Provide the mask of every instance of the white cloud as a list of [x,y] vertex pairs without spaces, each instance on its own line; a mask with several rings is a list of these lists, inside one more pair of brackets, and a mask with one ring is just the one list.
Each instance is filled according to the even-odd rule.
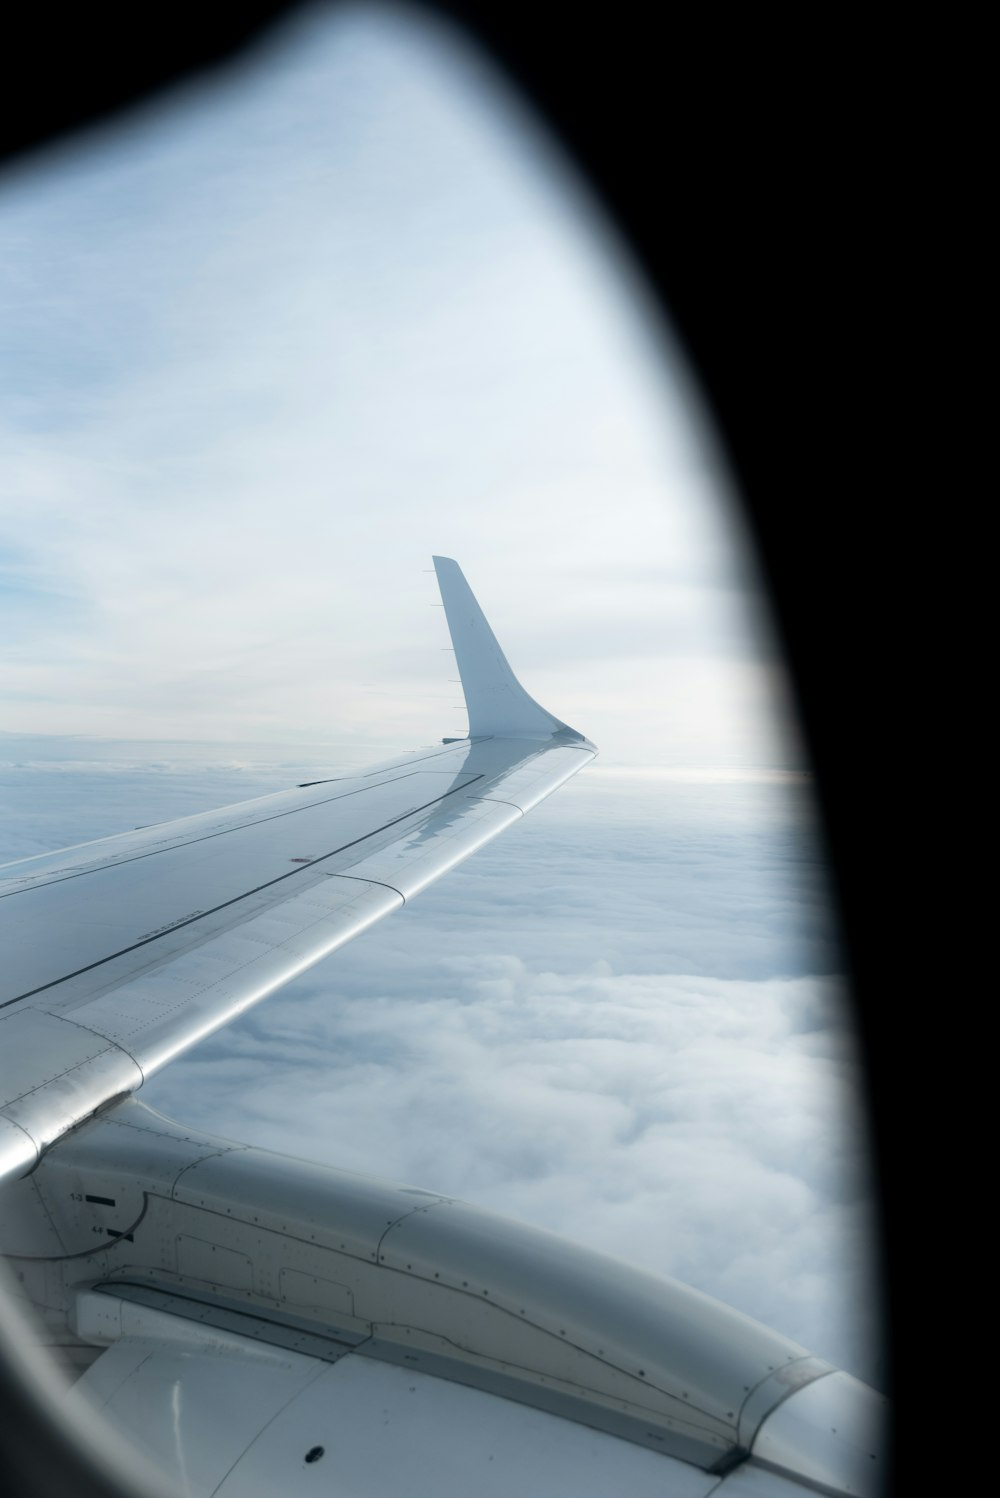
[[[195,1128],[462,1196],[702,1287],[863,1376],[873,1377],[877,1350],[869,1275],[871,1212],[856,1060],[831,937],[823,872],[809,828],[808,787],[792,778],[604,774],[595,766],[410,905],[145,1084],[143,1099]],[[212,767],[210,745],[146,771],[124,757],[84,768],[75,744],[72,761],[7,767],[0,788],[49,846],[264,791],[296,777],[279,766]]]
[[[608,772],[597,764],[420,898],[145,1084],[143,1099],[194,1128],[463,1196],[703,1288],[863,1376],[876,1377],[877,1339],[869,1277],[871,1214],[856,1058],[843,1002],[823,871],[811,825],[808,782],[789,774],[695,770]],[[8,737],[0,779],[6,856],[13,857],[257,794],[303,779],[307,763],[256,764],[245,745],[218,762],[212,745],[153,745],[158,764],[142,763],[150,747]]]
[[[739,981],[662,973],[544,972],[513,955],[521,941],[515,909],[505,950],[435,963],[417,950],[402,994],[391,961],[383,982],[382,932],[373,933],[352,969],[333,963],[147,1087],[147,1100],[192,1122],[250,1142],[451,1193],[537,1223],[728,1300],[837,1362],[871,1375],[871,1328],[864,1326],[862,1265],[869,1231],[863,1184],[855,1178],[858,1120],[851,1114],[857,1079],[835,983],[809,978]],[[802,1011],[824,1007],[826,1029],[804,1046],[796,1034]],[[424,941],[448,943],[448,932],[437,922]]]

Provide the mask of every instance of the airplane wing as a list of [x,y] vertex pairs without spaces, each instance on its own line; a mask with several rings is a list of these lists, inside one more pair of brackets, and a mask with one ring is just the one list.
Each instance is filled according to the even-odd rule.
[[333,779],[308,783],[269,796],[7,865],[0,872],[0,1178],[24,1174],[67,1130],[135,1090],[158,1068],[390,913],[505,829],[594,758],[596,747],[535,703],[517,681],[457,564],[446,557],[434,560],[469,713],[469,737]]
[[17,1272],[18,1293],[41,1315],[50,1347],[80,1374],[73,1397],[146,1452],[188,1493],[240,1498],[334,1490],[369,1495],[612,1493],[738,1498],[878,1492],[880,1396],[784,1337],[689,1289],[426,1189],[393,1185],[200,1134],[161,1117],[132,1096],[151,1072],[401,905],[527,812],[595,757],[595,745],[537,704],[520,686],[455,562],[434,559],[469,712],[469,736],[358,772],[0,868],[0,1249]]

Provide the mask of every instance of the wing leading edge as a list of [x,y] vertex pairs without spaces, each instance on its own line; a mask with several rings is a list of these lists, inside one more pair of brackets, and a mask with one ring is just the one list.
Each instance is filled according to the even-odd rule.
[[538,705],[518,683],[456,562],[435,557],[435,566],[470,716],[470,737],[345,776],[12,864],[0,869],[0,942],[5,957],[0,982],[0,1177],[23,1175],[69,1129],[138,1088],[148,1075],[395,909],[520,818],[595,756],[596,746]]

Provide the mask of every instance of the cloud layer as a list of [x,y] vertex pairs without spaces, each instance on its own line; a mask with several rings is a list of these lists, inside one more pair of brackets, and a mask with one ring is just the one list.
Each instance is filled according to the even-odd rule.
[[[878,1378],[874,1307],[869,1280],[871,1217],[858,1072],[827,910],[825,883],[810,827],[809,784],[798,777],[714,778],[707,775],[614,775],[596,766],[399,913],[167,1069],[144,1087],[143,1100],[186,1123],[240,1140],[461,1196],[705,1289],[868,1379]],[[169,815],[289,783],[283,766],[185,765],[181,758],[144,771],[123,757],[118,762],[8,765],[0,784],[21,808],[21,839],[41,806],[52,808],[34,838],[52,843]]]

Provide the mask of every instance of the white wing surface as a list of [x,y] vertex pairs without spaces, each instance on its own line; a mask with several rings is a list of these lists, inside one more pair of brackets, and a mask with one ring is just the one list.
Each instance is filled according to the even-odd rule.
[[539,707],[518,684],[456,562],[434,559],[470,716],[470,738],[395,759],[364,771],[4,866],[0,874],[0,1177],[22,1175],[66,1130],[137,1089],[148,1075],[401,905],[514,822],[593,758],[596,746]]

